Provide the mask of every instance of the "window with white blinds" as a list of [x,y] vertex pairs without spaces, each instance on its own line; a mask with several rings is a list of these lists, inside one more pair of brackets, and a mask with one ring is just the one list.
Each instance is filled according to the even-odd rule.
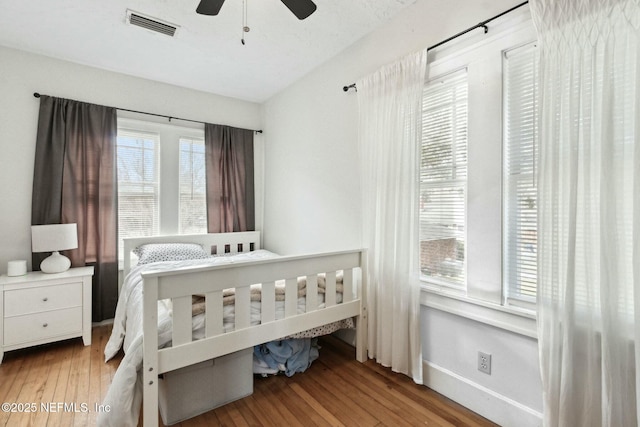
[[464,69],[429,82],[425,85],[423,96],[419,213],[420,217],[420,262],[421,272],[424,278],[449,286],[464,287],[466,283],[465,241],[467,170],[467,136],[468,92],[467,71]]
[[205,147],[203,139],[184,138],[180,138],[179,144],[180,148],[179,161],[179,221],[181,234],[198,234],[207,232],[206,187],[205,160]]
[[158,160],[160,139],[158,134],[119,129],[117,139],[117,168],[118,190],[118,238],[120,253],[122,255],[123,238],[157,235],[159,230],[159,185]]
[[537,95],[537,51],[534,43],[504,52],[503,61],[504,130],[503,183],[504,200],[503,243],[503,274],[507,298],[535,302],[537,283],[537,197],[536,177]]

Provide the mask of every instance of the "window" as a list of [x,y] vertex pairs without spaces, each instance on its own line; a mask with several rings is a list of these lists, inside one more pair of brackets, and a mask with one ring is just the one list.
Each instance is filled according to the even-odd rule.
[[123,238],[159,235],[192,234],[207,233],[204,132],[203,125],[165,123],[160,121],[139,120],[136,115],[119,112],[118,123],[118,147],[117,152],[119,208],[119,248],[123,247]]
[[506,51],[503,60],[504,158],[503,173],[504,214],[503,231],[503,263],[506,298],[535,302],[537,277],[537,200],[536,173],[537,95],[537,80],[536,73],[537,65],[536,44],[529,44],[524,46]]
[[205,162],[205,147],[203,139],[184,138],[180,138],[179,173],[179,212],[180,234],[195,234],[207,232],[206,187]]
[[467,137],[468,91],[467,73],[466,69],[429,82],[424,88],[423,98],[420,183],[420,265],[422,275],[444,284],[460,287],[465,286],[465,239],[467,168]]
[[156,235],[159,230],[159,185],[158,162],[160,138],[158,134],[119,129],[117,139],[118,207],[118,232],[119,250],[122,255],[123,243],[122,238]]
[[535,89],[527,86],[534,83],[535,64],[525,66],[526,60],[534,59],[536,33],[527,8],[520,8],[494,21],[489,33],[473,32],[430,51],[426,73],[430,78],[424,89],[424,100],[420,208],[420,263],[422,272],[423,302],[460,313],[467,312],[504,324],[504,312],[515,316],[529,328],[536,288],[536,192],[533,138],[535,134],[533,110]]

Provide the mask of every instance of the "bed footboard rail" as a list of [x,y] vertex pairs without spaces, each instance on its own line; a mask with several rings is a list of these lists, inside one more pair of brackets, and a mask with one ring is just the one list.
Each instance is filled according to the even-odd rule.
[[[172,271],[143,274],[143,359],[143,413],[145,426],[158,424],[158,374],[217,357],[329,323],[353,317],[356,323],[356,358],[360,361],[366,360],[366,253],[363,249],[303,256],[293,256],[204,267],[189,267]],[[167,299],[172,302],[172,347],[158,350],[158,301]],[[192,295],[205,296],[205,338],[192,340]],[[223,311],[225,292],[234,288],[235,326],[232,331],[224,332]],[[257,283],[261,286],[261,317],[259,325],[251,325],[251,300]],[[298,313],[298,299],[303,293],[306,297],[304,313]],[[275,302],[284,300],[284,313],[278,316]]]

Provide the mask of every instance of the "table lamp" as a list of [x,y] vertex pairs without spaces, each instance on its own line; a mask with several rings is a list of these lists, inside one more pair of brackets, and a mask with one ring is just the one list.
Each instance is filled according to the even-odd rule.
[[63,255],[61,255],[58,251],[78,248],[77,231],[77,224],[62,224],[36,225],[32,226],[32,252],[52,252],[52,254],[41,262],[40,267],[41,271],[45,273],[60,273],[69,269],[71,264],[70,259]]

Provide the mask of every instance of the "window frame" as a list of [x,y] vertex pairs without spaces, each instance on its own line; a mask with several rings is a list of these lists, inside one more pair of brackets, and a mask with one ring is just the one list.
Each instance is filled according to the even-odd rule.
[[[208,229],[207,222],[207,204],[206,181],[206,159],[205,155],[206,149],[205,147],[204,134],[202,138],[186,137],[180,137],[178,141],[179,147],[179,164],[178,169],[179,173],[178,204],[178,208],[179,234],[196,234],[207,233]],[[182,179],[183,175],[182,167],[183,163],[183,153],[187,152],[183,148],[184,143],[189,143],[190,166],[193,171],[194,161],[194,155],[201,153],[197,153],[193,150],[194,145],[202,146],[202,150],[204,174],[204,189],[201,196],[204,198],[204,209],[201,213],[205,219],[204,229],[194,230],[185,230],[183,222],[183,191],[182,193],[183,183]],[[193,192],[193,179],[192,177],[191,182],[192,194]]]
[[[512,277],[513,271],[520,271],[519,263],[527,260],[519,259],[518,248],[522,243],[519,239],[519,233],[515,230],[510,230],[510,227],[517,228],[520,215],[518,206],[519,182],[532,182],[533,190],[537,190],[537,161],[535,157],[538,150],[537,127],[539,100],[534,91],[533,105],[534,117],[530,118],[532,125],[531,133],[527,137],[533,138],[532,157],[531,165],[526,164],[526,160],[522,160],[523,154],[515,158],[509,158],[510,150],[514,148],[522,149],[524,144],[517,142],[516,147],[512,147],[509,138],[509,108],[507,99],[510,95],[508,91],[508,56],[531,53],[534,59],[532,66],[534,71],[533,82],[534,90],[537,85],[536,79],[537,53],[537,41],[532,41],[504,51],[503,56],[503,93],[504,105],[503,112],[504,116],[503,137],[503,204],[503,270],[504,296],[507,305],[514,305],[531,309],[535,308],[537,293],[537,271],[535,279],[535,296],[525,295],[522,291],[525,286],[514,282],[517,278]],[[527,169],[531,172],[510,173],[511,164],[517,162],[517,170]],[[534,201],[537,208],[537,194]],[[537,244],[535,252],[537,258]]]
[[[119,159],[118,152],[122,146],[120,143],[121,136],[139,139],[151,140],[153,143],[152,153],[153,157],[153,179],[149,181],[144,179],[138,183],[127,181],[122,181],[119,173],[117,178],[118,210],[118,232],[117,236],[119,252],[119,259],[123,256],[122,251],[123,247],[121,233],[122,227],[120,209],[120,201],[125,197],[124,193],[143,195],[149,194],[153,196],[153,211],[151,229],[151,235],[158,235],[160,228],[160,200],[161,196],[160,191],[160,151],[161,139],[158,133],[141,130],[133,129],[128,126],[118,127],[117,133],[116,154],[117,164]],[[121,191],[122,188],[133,187],[137,185],[141,186],[144,191]],[[146,148],[136,149],[141,150],[144,162]],[[144,236],[134,232],[135,235],[130,235],[126,237],[139,237]],[[143,189],[151,187],[153,191],[148,193]],[[129,147],[133,149],[137,148]]]
[[[465,148],[465,161],[463,166],[465,170],[465,178],[459,178],[457,172],[460,167],[457,161],[457,151],[458,145],[456,120],[460,117],[456,114],[449,123],[452,130],[452,139],[447,145],[451,147],[451,167],[441,168],[450,171],[451,177],[446,179],[424,179],[428,172],[423,172],[422,163],[420,169],[419,199],[420,209],[420,248],[421,280],[447,287],[463,290],[466,286],[466,266],[467,194],[468,160],[467,156],[468,138],[468,75],[466,67],[431,78],[425,84],[423,90],[423,100],[426,96],[425,92],[434,85],[445,84],[451,87],[451,81],[461,80],[466,89],[464,100],[466,108],[463,115],[465,122]],[[461,225],[463,231],[451,230],[449,234],[456,239],[455,252],[459,251],[459,237],[462,237],[463,251],[463,257],[460,282],[448,279],[438,275],[425,275],[422,270],[423,248],[423,242],[429,241],[428,239],[422,240],[423,236],[422,229],[430,223],[424,223],[422,218],[424,202],[422,193],[426,189],[452,189],[452,188],[462,187],[463,194],[463,208]],[[423,104],[423,114],[420,150],[422,162],[425,145],[424,127],[426,110]],[[456,101],[454,109],[459,105]],[[455,212],[450,214],[455,216]]]
[[[163,120],[126,112],[118,111],[118,131],[123,130],[144,133],[156,133],[160,135],[159,152],[159,176],[158,180],[159,192],[159,225],[157,235],[172,235],[179,234],[179,162],[180,138],[191,139],[204,139],[204,124],[198,123],[167,123]],[[122,254],[119,253],[120,268],[122,266]]]

